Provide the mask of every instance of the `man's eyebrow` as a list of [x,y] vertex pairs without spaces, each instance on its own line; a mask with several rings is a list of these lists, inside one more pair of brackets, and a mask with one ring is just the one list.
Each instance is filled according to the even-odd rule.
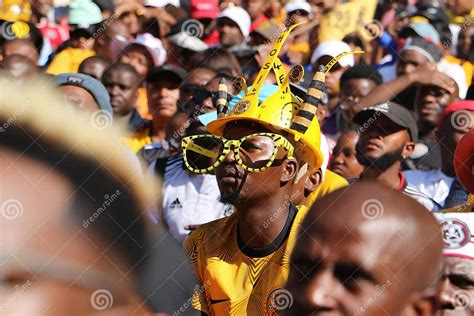
[[[334,268],[335,274],[340,273],[344,275],[348,275],[348,278],[358,278],[362,279],[367,280],[374,283],[379,284],[379,280],[368,270],[364,268],[362,264],[350,261],[337,262]],[[345,279],[341,281],[346,281]]]

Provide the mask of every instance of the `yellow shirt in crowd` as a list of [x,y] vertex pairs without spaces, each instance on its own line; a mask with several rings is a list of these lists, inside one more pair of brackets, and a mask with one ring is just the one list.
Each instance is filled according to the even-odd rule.
[[[295,245],[299,228],[308,210],[304,205],[299,209],[292,205],[290,205],[290,214],[294,214],[294,219],[291,224],[291,215],[280,236],[289,235],[278,249],[274,249],[242,250],[245,246],[239,246],[237,231],[237,217],[235,213],[228,217],[201,226],[192,233],[185,243],[185,249],[193,265],[197,277],[202,285],[195,291],[192,303],[195,308],[209,315],[277,315],[282,308],[278,304],[287,293],[283,288],[287,280],[290,267],[290,257]],[[266,222],[261,225],[271,225],[271,219]],[[268,254],[264,251],[274,251]],[[274,215],[278,216],[277,210]]]
[[51,63],[47,68],[46,72],[52,75],[56,75],[64,73],[77,73],[80,64],[87,58],[95,55],[95,51],[91,50],[67,47],[56,56],[55,56]]

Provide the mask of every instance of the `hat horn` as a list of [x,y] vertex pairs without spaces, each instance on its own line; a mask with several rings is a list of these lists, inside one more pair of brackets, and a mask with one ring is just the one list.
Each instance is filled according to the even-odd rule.
[[216,103],[217,111],[218,118],[220,118],[228,115],[229,105],[228,106],[227,95],[228,91],[225,78],[221,78],[219,82],[218,89],[218,98]]

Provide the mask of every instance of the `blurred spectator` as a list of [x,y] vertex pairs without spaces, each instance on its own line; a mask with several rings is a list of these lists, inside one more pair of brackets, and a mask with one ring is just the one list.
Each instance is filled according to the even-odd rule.
[[198,89],[202,88],[212,79],[216,76],[216,73],[212,70],[208,68],[201,67],[199,68],[194,68],[188,75],[185,82],[181,87],[180,96],[180,103],[183,104],[191,100],[195,94]]
[[352,121],[353,118],[358,111],[356,106],[360,99],[368,95],[374,88],[383,83],[380,73],[373,67],[364,63],[360,63],[350,68],[342,74],[339,84],[341,89],[339,98],[340,100],[340,109],[335,114],[337,118],[337,129],[340,133],[349,130],[354,130],[356,127]]
[[18,80],[23,81],[30,79],[33,76],[38,74],[39,70],[38,66],[25,56],[19,55],[9,55],[8,57],[4,58],[0,65],[2,70],[7,74],[12,77]]
[[345,37],[341,40],[346,43],[350,46],[352,51],[362,51],[366,52],[366,54],[355,54],[354,57],[354,61],[356,65],[362,62],[367,63],[367,55],[366,44],[365,44],[363,39],[356,33],[352,33],[345,36]]
[[434,170],[441,168],[441,156],[439,143],[436,137],[436,132],[441,114],[448,105],[458,99],[458,93],[457,84],[454,84],[454,89],[450,92],[434,84],[420,85],[417,90],[415,104],[416,115],[418,122],[419,134],[420,142],[424,144],[428,147],[428,153],[417,159],[412,159],[408,158],[403,165],[405,169]]
[[165,132],[166,126],[169,120],[178,109],[178,101],[180,97],[180,87],[187,75],[186,71],[180,68],[169,65],[152,68],[147,75],[146,82],[146,86],[148,105],[152,118],[149,125],[140,129],[125,142],[134,152],[138,152],[143,146],[163,141],[165,137]]
[[251,24],[250,27],[249,32],[251,32],[261,25],[263,23],[267,22],[268,18],[264,15],[266,8],[266,1],[262,0],[243,0],[243,7],[249,15],[251,20]]
[[138,89],[140,81],[140,76],[136,70],[130,65],[122,63],[115,63],[103,73],[102,82],[109,94],[110,98],[110,102],[114,115],[114,122],[128,127],[131,132],[135,132],[147,124],[139,115],[136,109],[136,104],[138,96]]
[[[308,64],[310,58],[309,29],[313,26],[312,25],[303,25],[299,27],[297,33],[295,32],[288,47],[287,57],[289,64],[300,64],[304,65]],[[311,8],[310,4],[303,0],[292,0],[285,5],[285,9],[287,13],[287,17],[285,25],[289,26],[300,23],[305,23],[310,21]]]
[[35,64],[37,64],[38,58],[38,54],[35,46],[31,40],[27,39],[14,39],[4,42],[1,50],[3,59],[11,55],[20,55],[24,56],[28,58]]
[[229,48],[227,47],[242,45],[245,41],[249,34],[250,30],[251,20],[249,14],[243,8],[239,7],[229,7],[221,12],[218,17],[217,22],[217,27],[219,32],[219,36],[220,44],[224,47]]
[[124,47],[127,45],[130,38],[130,33],[125,24],[120,20],[116,19],[114,20],[110,19],[103,22],[97,29],[96,36],[94,43],[94,50],[97,55],[103,57],[107,58],[111,60],[115,60]]
[[269,18],[271,22],[277,25],[283,25],[285,21],[286,17],[286,11],[284,8],[284,4],[282,0],[269,0],[271,1],[267,1],[267,7],[265,13],[265,15]]
[[356,151],[357,159],[365,168],[360,177],[361,180],[375,180],[389,187],[399,191],[415,199],[429,210],[437,210],[441,207],[435,203],[430,197],[422,193],[408,182],[405,176],[400,170],[401,162],[412,154],[415,148],[415,145],[418,140],[418,131],[416,126],[416,122],[410,113],[406,109],[399,105],[391,102],[387,102],[364,110],[358,113],[353,120],[362,127],[360,131],[360,137],[356,147]]
[[83,74],[88,75],[100,81],[102,80],[102,76],[105,70],[105,69],[109,67],[111,63],[111,61],[103,57],[99,56],[92,56],[87,58],[79,65],[78,72]]
[[236,57],[232,54],[222,47],[213,47],[215,48],[210,48],[195,56],[190,63],[192,69],[199,67],[203,67],[211,69],[218,73],[225,73],[231,76],[237,77],[241,72],[241,67]]
[[66,100],[80,109],[92,112],[100,110],[106,111],[110,115],[110,119],[113,112],[110,103],[110,98],[105,88],[102,83],[91,77],[83,74],[71,74],[61,74],[54,77],[54,81],[60,91],[64,96]]
[[[351,54],[340,59],[330,70],[327,74],[325,83],[326,87],[327,98],[325,106],[328,112],[327,115],[328,117],[322,126],[323,133],[326,135],[337,135],[336,122],[336,109],[339,102],[339,97],[340,87],[339,82],[342,75],[348,68],[354,66],[354,56]],[[318,45],[311,58],[311,63],[315,72],[318,69],[319,65],[327,65],[331,60],[331,59],[344,52],[351,51],[351,47],[347,44],[341,41],[328,41]],[[325,103],[323,99],[323,104]]]
[[358,161],[356,157],[356,145],[359,139],[359,134],[354,131],[348,131],[341,134],[333,150],[333,153],[331,170],[336,173],[343,177],[347,180],[356,179],[363,173],[364,167]]

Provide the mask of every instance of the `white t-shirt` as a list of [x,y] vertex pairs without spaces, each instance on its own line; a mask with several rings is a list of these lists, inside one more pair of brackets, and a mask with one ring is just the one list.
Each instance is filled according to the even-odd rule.
[[[163,206],[162,215],[170,231],[181,243],[185,241],[191,231],[184,228],[188,225],[198,225],[210,222],[229,215],[232,213],[232,207],[223,204],[219,202],[220,192],[214,175],[200,174],[195,174],[187,170],[184,164],[182,155],[180,154],[169,158],[166,164],[163,182]],[[150,169],[154,171],[156,167],[156,161],[150,165]]]
[[444,202],[448,195],[452,183],[454,179],[451,177],[447,176],[440,170],[420,171],[422,170],[411,170],[407,171],[403,171],[407,180],[411,185],[415,187],[421,192],[427,195],[443,207]]

